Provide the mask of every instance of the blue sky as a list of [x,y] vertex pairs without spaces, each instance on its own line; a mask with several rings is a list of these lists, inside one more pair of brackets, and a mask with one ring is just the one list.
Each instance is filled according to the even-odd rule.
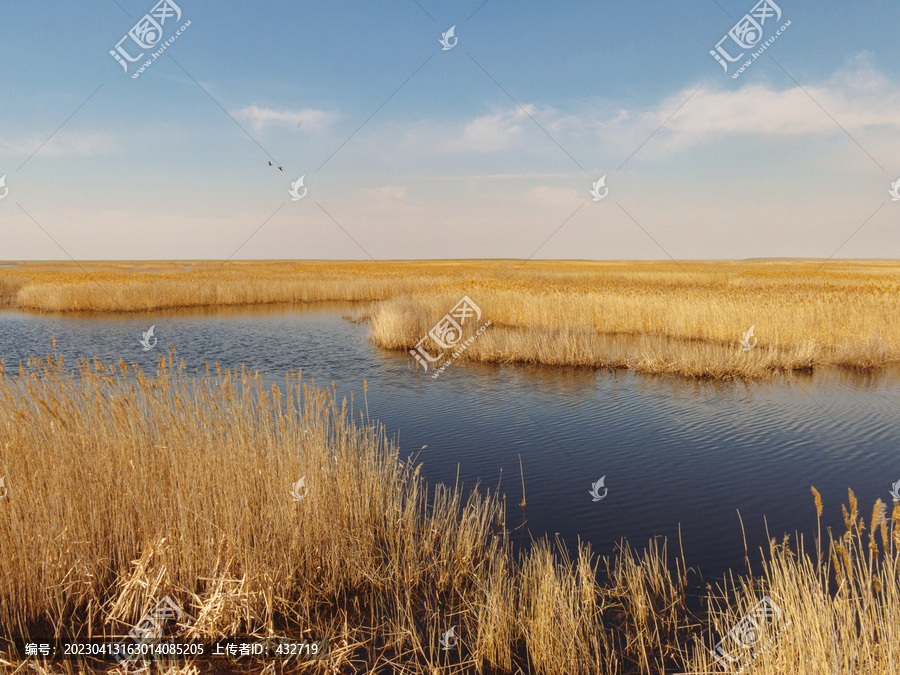
[[[355,259],[511,257],[612,259],[733,258],[776,256],[899,257],[899,205],[888,192],[900,175],[900,50],[896,38],[900,5],[777,2],[783,17],[763,24],[763,42],[788,20],[790,24],[736,80],[727,75],[709,53],[755,3],[736,0],[653,3],[458,1],[204,3],[175,0],[183,16],[163,24],[163,42],[190,20],[190,24],[137,79],[130,78],[143,58],[125,72],[109,53],[156,1],[106,0],[77,4],[36,1],[3,5],[0,22],[0,172],[10,193],[0,201],[0,259],[151,259],[298,258]],[[609,194],[593,202],[591,184],[605,174]],[[444,51],[438,39],[453,24],[458,44]],[[302,174],[308,193],[294,202],[288,191]]]

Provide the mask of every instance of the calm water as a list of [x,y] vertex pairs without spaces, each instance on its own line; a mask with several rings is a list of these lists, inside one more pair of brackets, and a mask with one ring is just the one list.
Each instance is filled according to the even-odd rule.
[[[417,454],[427,481],[498,487],[507,496],[509,527],[522,522],[520,457],[527,499],[523,537],[559,534],[566,542],[589,541],[596,553],[610,554],[623,536],[639,546],[652,536],[667,537],[677,551],[679,526],[686,560],[709,578],[743,566],[744,548],[738,511],[743,519],[754,569],[766,542],[765,523],[773,537],[801,531],[811,540],[817,522],[809,485],[814,485],[825,499],[825,521],[841,530],[840,503],[853,488],[867,517],[876,498],[890,502],[890,484],[900,479],[900,454],[897,450],[900,377],[895,371],[866,376],[837,372],[757,384],[720,384],[587,369],[455,364],[435,380],[423,373],[405,353],[380,351],[366,340],[367,327],[342,320],[342,306],[275,307],[126,315],[41,315],[0,311],[0,356],[8,371],[31,355],[46,355],[55,335],[58,351],[70,360],[81,357],[133,361],[153,373],[157,356],[171,343],[191,369],[216,360],[228,368],[242,364],[277,381],[292,367],[322,385],[336,382],[339,396],[354,393],[356,410],[363,404],[362,379],[368,380],[368,410],[399,441],[402,455]],[[152,323],[160,343],[145,353],[137,342]],[[608,496],[594,503],[588,489],[604,475]]]

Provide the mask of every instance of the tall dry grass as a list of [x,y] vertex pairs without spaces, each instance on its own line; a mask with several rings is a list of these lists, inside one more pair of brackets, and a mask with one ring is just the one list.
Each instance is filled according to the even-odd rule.
[[[788,371],[810,370],[818,366],[878,368],[900,361],[900,267],[815,270],[814,265],[788,264],[774,267],[718,263],[665,270],[624,272],[584,273],[557,282],[549,272],[545,278],[507,280],[495,286],[471,284],[468,293],[492,324],[463,354],[472,361],[625,368],[642,372],[725,378],[758,378]],[[462,290],[423,292],[382,301],[369,310],[373,343],[388,349],[411,349],[459,299]],[[739,343],[752,325],[756,340],[754,349],[746,352]],[[430,338],[423,344],[431,355],[442,350]]]
[[352,275],[334,265],[323,263],[309,263],[301,266],[270,264],[247,265],[231,261],[223,266],[213,263],[196,263],[185,269],[181,265],[134,271],[118,266],[91,264],[49,266],[34,264],[0,270],[0,300],[13,307],[31,310],[61,312],[71,311],[128,312],[176,308],[256,304],[313,302],[333,300],[362,301],[390,297],[416,285],[413,279],[401,280],[389,269],[362,275]]
[[[152,376],[125,364],[79,363],[74,369],[55,356],[0,375],[0,472],[7,477],[8,494],[0,503],[0,639],[122,634],[162,595],[175,597],[195,620],[191,630],[199,637],[266,636],[276,632],[329,639],[328,658],[305,666],[309,672],[510,673],[715,673],[708,650],[766,593],[783,609],[786,628],[747,673],[891,673],[900,665],[900,505],[889,518],[878,502],[868,526],[851,494],[845,532],[813,557],[773,539],[760,575],[738,575],[695,598],[684,563],[655,542],[640,552],[625,544],[615,558],[598,560],[584,544],[571,554],[543,540],[518,557],[511,552],[503,502],[494,494],[424,484],[417,469],[354,405],[339,404],[333,389],[304,385],[298,372],[287,374],[283,387],[266,387],[254,373],[234,370],[190,377],[171,353]],[[450,652],[439,648],[440,634],[455,625],[460,643]],[[289,488],[304,475],[310,492],[295,502]],[[19,667],[18,658],[0,655],[11,671]]]
[[[755,378],[825,366],[873,369],[900,362],[900,265],[892,262],[812,261],[730,262],[431,261],[343,262],[231,262],[227,263],[155,264],[146,271],[126,271],[133,263],[65,265],[28,264],[0,270],[0,304],[38,311],[154,311],[174,308],[290,302],[357,301],[371,303],[353,318],[371,320],[371,338],[380,348],[409,350],[466,294],[474,300],[493,324],[462,356],[473,361],[623,368],[644,372],[723,378]],[[751,351],[741,349],[740,340],[751,325],[758,341]],[[424,346],[433,354],[437,346],[427,341]]]
[[[890,515],[886,504],[877,499],[868,522],[859,512],[855,495],[848,489],[849,510],[843,506],[846,531],[838,537],[829,532],[829,543],[825,547],[820,537],[816,537],[816,556],[804,554],[802,538],[792,549],[787,535],[779,542],[772,537],[760,576],[733,579],[708,598],[708,614],[714,635],[722,637],[737,624],[765,593],[784,612],[781,620],[764,626],[755,650],[742,650],[729,643],[730,651],[739,659],[733,668],[746,665],[744,672],[768,674],[783,673],[841,675],[855,673],[892,674],[900,671],[900,505],[895,504]],[[713,662],[705,645],[697,644],[691,663],[696,672],[709,672]],[[813,487],[818,518],[822,513],[822,499]]]
[[[622,664],[655,659],[645,644],[632,641],[642,624],[629,624],[625,605],[611,596],[600,606],[594,559],[585,547],[571,564],[562,564],[544,542],[521,564],[511,554],[503,504],[496,495],[423,485],[418,468],[401,457],[379,427],[337,401],[333,389],[303,385],[299,373],[288,374],[282,387],[267,388],[255,374],[242,371],[215,372],[191,378],[170,354],[153,377],[122,363],[80,362],[74,370],[60,359],[33,360],[14,374],[0,376],[0,471],[8,476],[9,495],[0,503],[0,638],[122,634],[161,596],[177,597],[196,620],[192,628],[201,637],[265,635],[278,631],[327,638],[333,647],[328,661],[310,667],[348,673],[400,662],[411,672],[512,672],[529,666],[543,672],[597,672],[618,648]],[[617,592],[622,595],[654,570],[625,554],[614,566],[631,565]],[[685,622],[680,601],[655,620],[676,633]],[[455,625],[460,647],[450,653],[440,648],[439,637]],[[310,492],[298,503],[290,495],[291,484],[304,475]],[[559,633],[560,626],[577,631],[571,636]]]

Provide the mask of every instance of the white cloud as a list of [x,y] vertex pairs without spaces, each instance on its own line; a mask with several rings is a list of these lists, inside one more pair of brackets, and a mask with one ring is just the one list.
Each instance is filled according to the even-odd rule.
[[231,113],[236,119],[249,121],[257,132],[270,125],[280,125],[295,128],[302,123],[302,128],[316,130],[324,128],[338,117],[337,113],[314,109],[304,109],[295,111],[287,110],[279,110],[251,105]]
[[755,136],[808,138],[815,135],[867,134],[881,140],[868,140],[876,149],[891,141],[883,131],[900,129],[900,87],[872,66],[865,52],[849,60],[846,66],[824,82],[795,85],[780,89],[770,84],[749,84],[730,90],[717,82],[699,88],[695,84],[667,96],[652,106],[631,108],[600,101],[575,111],[561,111],[542,104],[514,105],[463,121],[445,122],[434,120],[421,122],[400,141],[401,147],[413,153],[468,155],[545,149],[547,153],[559,152],[551,141],[530,147],[535,133],[543,135],[535,121],[568,151],[577,156],[629,152],[651,139],[641,153],[666,153],[729,138],[744,139]]
[[794,86],[779,90],[768,84],[746,85],[734,90],[716,89],[707,85],[691,96],[696,87],[691,86],[668,97],[650,110],[623,110],[608,120],[596,119],[595,128],[603,136],[615,134],[631,138],[647,137],[665,123],[654,143],[664,149],[673,150],[726,137],[761,135],[784,137],[803,137],[838,134],[860,132],[881,127],[900,128],[900,88],[871,66],[866,55],[861,54],[823,83]]
[[423,152],[450,155],[491,154],[514,148],[523,138],[527,137],[527,126],[534,126],[528,115],[536,115],[536,108],[532,105],[524,105],[524,109],[514,106],[508,109],[496,110],[488,114],[461,121],[425,120],[411,127],[405,126],[402,131],[401,148],[405,151],[419,153]]
[[104,132],[96,132],[84,133],[60,131],[48,140],[35,136],[18,143],[0,141],[11,153],[28,156],[40,148],[37,154],[43,157],[64,157],[102,155],[121,152],[122,149],[111,134]]
[[406,187],[398,186],[385,186],[378,188],[368,188],[357,190],[358,194],[364,198],[368,203],[385,204],[394,204],[400,202],[405,202],[407,199],[407,191]]
[[[524,111],[517,106],[509,110],[499,111],[492,114],[478,117],[466,124],[460,137],[451,142],[450,150],[470,152],[493,152],[507,148],[522,137],[523,122],[531,123]],[[535,110],[533,105],[522,106],[533,116]]]
[[896,90],[850,99],[844,91],[829,87],[795,87],[781,91],[755,84],[733,92],[701,92],[685,106],[684,114],[675,115],[670,123],[671,132],[683,135],[688,140],[711,134],[742,134],[803,135],[841,132],[835,121],[849,131],[875,126],[900,126],[900,93]]

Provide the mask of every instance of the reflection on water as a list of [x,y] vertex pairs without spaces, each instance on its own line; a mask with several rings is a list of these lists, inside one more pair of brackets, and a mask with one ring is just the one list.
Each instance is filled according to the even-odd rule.
[[[900,460],[893,448],[897,437],[900,369],[863,372],[835,369],[753,383],[703,381],[586,369],[456,363],[436,380],[423,373],[405,353],[377,350],[366,338],[367,327],[340,318],[359,309],[358,303],[189,309],[122,315],[44,315],[0,311],[0,355],[10,373],[21,359],[50,352],[52,334],[66,360],[84,357],[136,363],[153,373],[157,357],[172,344],[192,371],[210,360],[231,368],[243,364],[278,384],[290,367],[321,384],[337,383],[339,397],[354,394],[357,410],[363,407],[362,379],[368,380],[368,411],[400,442],[402,454],[416,455],[428,480],[500,489],[509,504],[508,525],[521,523],[522,475],[527,503],[522,537],[559,534],[566,542],[590,541],[595,552],[608,555],[623,536],[638,546],[652,536],[667,536],[677,552],[679,533],[687,562],[713,577],[728,567],[743,569],[744,547],[739,516],[743,519],[752,562],[759,547],[766,547],[766,518],[771,536],[801,531],[810,541],[817,521],[809,486],[814,485],[825,499],[824,522],[841,532],[840,504],[851,486],[865,512],[878,497],[888,502],[890,484],[900,478]],[[158,348],[145,353],[138,340],[154,324]],[[608,494],[600,501],[592,501],[590,486],[604,475]]]

